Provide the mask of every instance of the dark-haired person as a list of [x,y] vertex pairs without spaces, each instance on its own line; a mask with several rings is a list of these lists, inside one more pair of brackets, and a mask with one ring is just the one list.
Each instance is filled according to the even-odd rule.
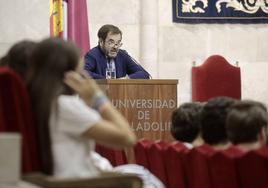
[[125,50],[121,50],[120,48],[122,45],[122,32],[117,26],[107,24],[102,26],[99,30],[97,36],[98,34],[98,46],[94,47],[95,48],[89,50],[89,51],[85,56],[85,70],[90,74],[92,78],[97,79],[106,79],[106,70],[108,66],[115,71],[115,77],[118,78],[142,79],[149,79],[150,77],[147,71],[138,64]]
[[233,105],[236,101],[235,99],[228,97],[214,97],[216,98],[209,99],[205,105],[204,106],[201,113],[201,134],[203,139],[205,143],[210,145],[215,149],[225,149],[230,146],[230,142],[228,138],[227,139],[226,126],[226,118],[231,105]]
[[228,114],[226,124],[227,134],[232,143],[240,149],[244,151],[254,150],[259,148],[266,144],[267,138],[267,132],[268,116],[267,111],[265,105],[259,102],[255,101],[245,100],[246,101],[241,101],[232,106]]
[[41,41],[34,49],[30,63],[28,85],[29,91],[33,106],[33,110],[35,117],[35,124],[38,128],[38,134],[41,146],[39,151],[42,155],[43,169],[45,173],[52,174],[58,177],[92,177],[100,175],[103,171],[114,172],[112,171],[134,173],[141,176],[144,181],[144,185],[148,187],[153,186],[160,188],[164,187],[161,182],[147,170],[140,166],[136,165],[123,165],[117,169],[112,167],[108,160],[102,157],[95,152],[95,142],[114,148],[120,148],[131,147],[135,144],[136,138],[125,118],[116,110],[107,98],[102,92],[94,80],[85,76],[81,75],[84,67],[83,61],[80,57],[80,53],[77,47],[71,43],[58,38],[51,38]]
[[187,147],[189,148],[202,145],[203,144],[203,140],[201,137],[201,133],[200,129],[201,129],[200,117],[201,111],[203,107],[203,104],[196,102],[192,102],[194,103],[184,103],[177,108],[177,109],[173,111],[171,121],[172,121],[171,128],[171,133],[174,138],[179,141],[184,142]]
[[32,52],[35,47],[37,43],[29,40],[23,40],[21,41],[16,43],[12,46],[11,47],[5,56],[3,56],[0,60],[0,66],[7,66],[14,70],[16,72],[24,79],[25,79],[26,74],[29,64],[30,57],[32,53]]

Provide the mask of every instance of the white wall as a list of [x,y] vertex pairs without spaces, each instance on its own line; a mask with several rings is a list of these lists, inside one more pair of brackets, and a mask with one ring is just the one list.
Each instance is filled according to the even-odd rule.
[[[250,25],[211,24],[211,25],[204,24],[192,25],[172,23],[171,0],[87,0],[88,4],[89,22],[90,38],[92,47],[97,44],[97,31],[101,25],[108,23],[114,24],[120,27],[123,32],[123,47],[134,57],[152,74],[153,78],[172,79],[179,79],[178,93],[179,103],[183,102],[190,101],[191,97],[190,78],[190,72],[193,60],[200,64],[210,55],[215,54],[220,54],[233,64],[238,60],[242,73],[242,97],[263,101],[268,105],[268,88],[266,85],[268,78],[266,71],[268,68],[268,24]],[[48,1],[32,0],[14,0],[6,1],[0,0],[0,55],[3,55],[13,43],[24,38],[39,39],[49,36],[49,20]]]
[[49,5],[48,1],[32,0],[10,0],[8,1],[0,0],[0,55],[3,55],[8,49],[11,45],[20,40],[27,39],[36,39],[38,40],[45,37],[49,36]]

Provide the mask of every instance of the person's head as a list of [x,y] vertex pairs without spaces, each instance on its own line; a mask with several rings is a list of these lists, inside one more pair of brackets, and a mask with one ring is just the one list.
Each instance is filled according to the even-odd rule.
[[232,106],[229,113],[227,117],[226,124],[227,134],[232,143],[236,145],[239,144],[248,144],[257,142],[261,145],[264,145],[266,141],[266,132],[268,121],[268,116],[266,107],[262,103],[254,101],[247,100],[238,102]]
[[35,47],[37,43],[32,41],[27,40],[23,40],[13,45],[9,50],[5,56],[1,58],[1,66],[7,66],[14,70],[16,72],[23,78],[25,78],[25,76],[29,67],[29,60],[33,50]]
[[227,114],[231,105],[233,105],[236,101],[235,99],[227,97],[218,97],[208,100],[207,102],[204,106],[202,111],[201,114],[201,130],[202,138],[204,139],[205,143],[212,145],[222,145],[228,143],[228,140],[226,132],[226,125],[225,123]]
[[98,35],[99,40],[98,42],[101,49],[106,56],[110,58],[114,58],[117,56],[119,49],[120,48],[122,44],[121,42],[122,38],[122,34],[121,30],[117,27],[113,25],[105,24],[107,25],[103,25],[99,30],[97,35]]
[[7,55],[3,56],[0,58],[0,67],[7,66]]
[[185,103],[181,105],[174,112],[173,110],[171,121],[172,119],[171,129],[171,133],[174,138],[179,141],[191,143],[196,139],[200,132],[200,115],[203,105],[200,103]]
[[71,94],[72,90],[65,85],[63,81],[65,73],[72,70],[77,70],[79,66],[80,56],[80,52],[77,47],[73,44],[62,39],[56,38],[50,38],[44,40],[37,44],[33,51],[32,56],[30,60],[30,65],[27,79],[27,83],[30,96],[31,97],[32,107],[39,143],[39,151],[41,159],[42,168],[42,172],[48,174],[52,174],[53,168],[50,134],[49,133],[49,121],[51,110],[57,109],[57,99],[59,95],[64,94]]
[[38,87],[46,92],[46,96],[51,96],[47,93],[51,93],[65,94],[69,92],[67,88],[63,82],[64,74],[69,71],[72,70],[82,69],[80,63],[82,64],[82,61],[80,61],[80,51],[73,43],[65,41],[59,38],[50,38],[42,41],[37,45],[33,52],[30,63],[29,73],[27,79],[31,83],[36,83],[36,86],[41,85]]

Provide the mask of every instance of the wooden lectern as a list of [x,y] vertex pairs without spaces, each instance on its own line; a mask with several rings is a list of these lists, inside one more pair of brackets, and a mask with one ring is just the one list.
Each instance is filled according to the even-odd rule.
[[[109,98],[114,106],[124,115],[128,121],[131,127],[135,133],[138,139],[145,138],[152,140],[159,140],[172,141],[173,139],[170,133],[171,119],[171,115],[173,110],[177,108],[177,88],[178,80],[165,80],[155,79],[151,80],[137,79],[110,79],[106,80],[96,80],[99,85]],[[135,162],[133,149],[126,149],[125,152],[129,163],[133,163]]]
[[173,140],[170,133],[171,117],[173,110],[177,108],[177,88],[178,80],[171,80],[153,79],[149,80],[139,79],[109,79],[107,80],[97,80],[97,82],[109,98],[114,106],[124,115],[129,122],[131,127],[137,135],[138,139],[143,138],[154,140],[162,140],[169,141]]

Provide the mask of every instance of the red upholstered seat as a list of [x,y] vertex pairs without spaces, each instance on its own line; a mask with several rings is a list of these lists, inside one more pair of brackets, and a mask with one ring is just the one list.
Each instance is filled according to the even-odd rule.
[[169,188],[187,188],[187,182],[185,170],[185,165],[186,165],[184,160],[185,156],[184,156],[186,151],[188,151],[188,149],[183,143],[179,142],[175,142],[168,146],[168,147],[165,153],[164,157],[167,174],[167,176]]
[[149,164],[149,170],[157,177],[168,187],[168,183],[167,176],[166,168],[164,164],[164,160],[165,150],[167,149],[168,145],[169,144],[164,141],[155,141],[148,149],[148,153],[147,153]]
[[231,146],[231,147],[225,150],[221,150],[216,152],[211,155],[208,159],[209,168],[211,173],[211,178],[213,186],[213,187],[218,188],[224,188],[228,187],[229,188],[238,188],[239,184],[237,178],[236,168],[235,164],[235,160],[243,155],[243,152],[235,147]]
[[102,146],[97,144],[95,149],[96,151],[97,152],[102,156],[109,160],[110,162],[113,166],[117,166],[122,165],[127,163],[126,155],[124,151],[125,150],[116,150]]
[[140,165],[146,167],[144,168],[150,169],[149,163],[147,155],[148,149],[153,143],[153,141],[152,140],[144,139],[140,139],[137,143],[134,148],[135,157],[136,163]]
[[202,102],[206,101],[211,98],[218,96],[226,96],[231,97],[237,99],[241,99],[241,77],[240,68],[233,66],[227,62],[225,58],[219,55],[213,55],[208,58],[205,61],[201,66],[192,67],[192,101],[198,101]]
[[212,187],[211,177],[208,165],[208,157],[214,153],[215,151],[214,149],[207,145],[201,145],[203,146],[199,146],[192,149],[187,152],[186,153],[185,162],[186,160],[186,168],[187,180],[189,188],[212,188],[213,186]]
[[258,150],[252,151],[251,151],[247,153],[242,157],[237,160],[238,179],[240,183],[240,187],[243,188],[267,188],[268,186],[268,150],[267,146]]
[[29,97],[25,86],[23,82],[19,76],[12,70],[5,67],[1,67],[0,70],[0,117],[0,131],[7,132],[19,132],[22,136],[22,169],[23,173],[27,173],[36,171],[40,171],[39,161],[39,157],[37,153],[37,144],[31,111],[31,107]]

